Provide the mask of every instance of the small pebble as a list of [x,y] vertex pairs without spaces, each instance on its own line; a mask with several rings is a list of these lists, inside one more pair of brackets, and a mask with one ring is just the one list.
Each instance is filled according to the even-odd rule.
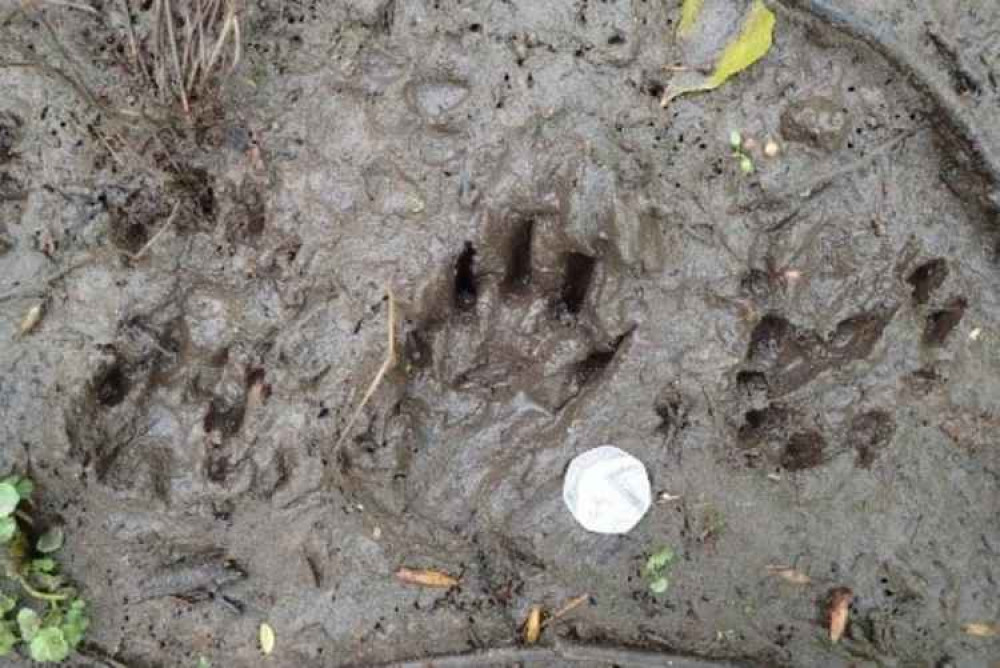
[[780,151],[778,144],[773,140],[768,140],[765,145],[764,150],[765,155],[770,158],[777,156]]

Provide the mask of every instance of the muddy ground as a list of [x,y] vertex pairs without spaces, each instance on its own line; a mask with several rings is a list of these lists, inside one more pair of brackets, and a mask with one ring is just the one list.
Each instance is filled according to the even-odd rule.
[[[679,50],[671,37],[679,6],[671,0],[371,0],[255,2],[245,9],[243,61],[219,94],[195,100],[196,122],[129,121],[108,111],[153,109],[153,90],[133,66],[121,2],[83,1],[93,12],[55,5],[43,10],[65,50],[37,19],[14,17],[0,55],[9,64],[35,53],[36,65],[0,67],[0,352],[1,470],[27,471],[38,481],[41,517],[68,525],[65,565],[95,606],[88,654],[71,665],[194,666],[201,655],[221,667],[361,665],[513,645],[531,604],[553,610],[583,593],[591,599],[547,629],[542,639],[685,654],[763,666],[996,666],[1000,641],[963,634],[962,625],[998,619],[1000,316],[996,188],[987,166],[1000,137],[1000,10],[938,3],[843,3],[843,11],[877,25],[939,77],[928,84],[854,39],[779,4],[775,47],[761,63],[717,91],[658,106]],[[663,500],[627,537],[584,533],[562,505],[561,474],[574,454],[610,442],[641,458]],[[388,289],[398,302],[400,358],[338,449],[336,445],[387,352]],[[403,586],[392,576],[399,566],[438,568],[461,577],[461,586],[445,592]],[[678,553],[667,594],[653,597],[639,572],[646,557],[664,545]],[[743,176],[727,145],[731,129],[782,148],[774,159],[755,151],[756,173]],[[836,586],[855,592],[845,639],[828,641],[823,606]],[[265,661],[255,646],[261,620],[276,628],[278,649]],[[43,302],[46,316],[30,334],[14,337],[24,313]],[[792,566],[812,581],[796,585],[768,572],[769,565]],[[69,85],[52,67],[86,84],[94,99]],[[950,94],[956,108],[941,108],[933,86]]]

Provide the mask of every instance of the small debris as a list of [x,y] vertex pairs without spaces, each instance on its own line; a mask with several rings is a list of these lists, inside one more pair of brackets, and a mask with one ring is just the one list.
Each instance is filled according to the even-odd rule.
[[404,583],[433,588],[450,588],[459,585],[459,580],[443,572],[429,569],[412,569],[405,567],[400,567],[395,574],[396,578]]
[[847,627],[849,611],[849,606],[853,599],[853,593],[849,588],[843,587],[834,589],[830,594],[829,617],[829,627],[830,639],[832,643],[837,643],[843,635]]
[[765,143],[764,149],[764,153],[767,157],[772,158],[776,157],[780,151],[780,147],[774,140],[770,139]]
[[44,302],[39,302],[28,310],[18,327],[17,338],[23,337],[32,332],[39,324],[44,314],[45,308]]
[[991,638],[1000,635],[1000,625],[994,623],[978,622],[973,622],[962,625],[962,631],[968,635],[978,637],[984,637]]
[[259,630],[259,642],[261,651],[265,656],[269,655],[273,652],[275,644],[275,633],[272,627],[267,622],[261,622]]
[[780,577],[788,582],[798,585],[806,585],[811,583],[811,578],[807,575],[791,567],[787,567],[774,565],[770,565],[766,567],[770,574]]
[[524,643],[527,645],[533,645],[538,642],[541,632],[541,628],[542,607],[539,605],[533,605],[530,609],[527,619],[524,626]]
[[666,491],[662,491],[664,492],[660,492],[657,498],[657,502],[663,504],[673,502],[681,499],[683,497],[680,495],[673,495]]
[[976,327],[970,331],[969,335],[969,339],[973,341],[977,341],[980,337],[982,333],[982,329],[980,327]]

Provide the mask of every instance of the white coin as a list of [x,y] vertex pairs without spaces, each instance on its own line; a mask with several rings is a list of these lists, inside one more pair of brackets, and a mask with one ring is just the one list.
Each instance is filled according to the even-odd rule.
[[651,490],[645,466],[638,459],[614,446],[606,445],[588,451],[576,457],[569,465],[564,481],[563,498],[574,518],[588,531],[604,534],[621,534],[629,532],[643,517],[651,505]]

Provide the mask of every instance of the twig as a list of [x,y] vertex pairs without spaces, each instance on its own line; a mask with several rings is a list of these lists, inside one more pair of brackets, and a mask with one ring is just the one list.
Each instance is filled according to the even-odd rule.
[[589,600],[590,596],[589,594],[584,594],[572,599],[550,617],[543,621],[540,628],[544,629],[549,625],[554,623],[567,614]]
[[396,311],[395,300],[391,289],[387,285],[386,290],[388,297],[389,308],[388,317],[388,347],[385,360],[369,386],[362,399],[342,433],[335,446],[334,451],[339,450],[343,443],[348,437],[356,421],[388,372],[395,364],[397,360],[395,336],[396,324]]
[[137,253],[132,253],[124,252],[133,260],[139,260],[158,240],[173,222],[180,208],[180,202],[175,204],[173,209],[167,220],[153,236],[147,242]]
[[138,47],[138,43],[132,23],[132,12],[129,0],[120,0],[124,9],[126,20],[127,33],[132,54],[133,59],[144,77],[150,78],[144,57]]

